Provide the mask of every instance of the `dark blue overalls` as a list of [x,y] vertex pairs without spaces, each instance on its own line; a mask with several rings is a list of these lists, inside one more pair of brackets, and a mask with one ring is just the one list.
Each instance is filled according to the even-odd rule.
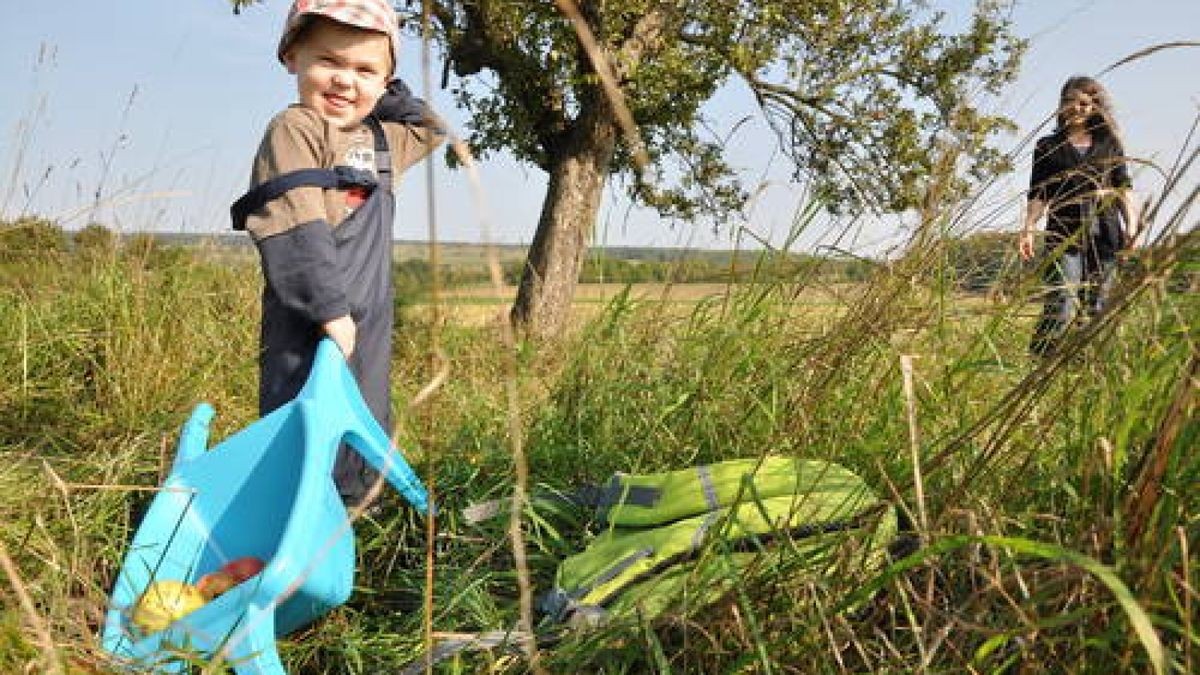
[[[392,228],[395,204],[392,189],[392,159],[382,126],[373,116],[364,120],[374,136],[376,174],[344,166],[327,169],[302,169],[272,178],[251,189],[231,207],[234,229],[244,229],[247,216],[295,187],[312,186],[326,189],[369,188],[369,197],[337,227],[332,228],[334,268],[341,279],[357,331],[357,343],[348,364],[373,415],[386,431],[391,431],[390,396],[391,335],[394,315],[394,290],[392,282]],[[262,306],[259,408],[263,416],[296,397],[310,372],[317,345],[325,335],[319,324],[286,305],[269,282],[263,285]],[[357,453],[343,445],[336,460],[333,478],[345,502],[351,505],[359,503],[378,476]],[[261,255],[268,256],[262,241],[258,243]],[[303,264],[302,256],[292,262]]]

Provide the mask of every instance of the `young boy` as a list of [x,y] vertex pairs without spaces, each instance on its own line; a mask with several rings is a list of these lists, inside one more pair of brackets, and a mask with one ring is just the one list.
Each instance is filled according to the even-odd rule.
[[[397,79],[388,84],[395,67],[398,41],[396,16],[388,0],[294,0],[276,53],[296,82],[299,101],[275,116],[268,126],[253,163],[250,191],[231,207],[235,229],[247,229],[259,251],[265,282],[262,298],[259,411],[263,416],[294,398],[307,378],[318,342],[328,335],[345,354],[370,410],[386,431],[390,429],[390,360],[394,294],[391,279],[394,202],[392,187],[400,173],[430,153],[443,137],[427,108]],[[334,479],[345,504],[359,505],[377,476],[356,453],[343,445],[334,468]]]

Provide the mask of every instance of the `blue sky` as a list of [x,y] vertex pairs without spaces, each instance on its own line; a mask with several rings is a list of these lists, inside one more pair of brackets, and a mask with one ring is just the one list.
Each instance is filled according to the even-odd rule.
[[[0,215],[10,217],[28,211],[56,217],[72,228],[95,218],[124,231],[152,230],[214,232],[227,229],[227,206],[246,186],[249,163],[267,120],[293,98],[292,82],[274,58],[274,44],[288,2],[271,0],[233,17],[225,0],[123,0],[116,2],[23,2],[0,27],[0,61],[7,92],[0,104]],[[1076,73],[1093,73],[1147,46],[1171,41],[1200,40],[1200,0],[1025,0],[1014,15],[1017,32],[1033,41],[1020,78],[1001,98],[986,105],[1015,119],[1022,131],[999,142],[1012,149],[1051,112],[1063,78]],[[1200,108],[1200,48],[1167,50],[1106,75],[1130,153],[1169,165]],[[439,239],[481,242],[485,220],[495,241],[529,242],[536,224],[546,180],[540,171],[497,158],[482,164],[482,195],[463,174],[435,165],[434,193]],[[770,137],[760,123],[740,128],[733,157],[749,181],[768,184],[740,225],[767,241],[782,242],[803,199],[803,188],[789,183],[785,161],[770,151]],[[670,226],[612,196],[606,201],[596,235],[599,244],[726,247],[732,244],[736,223],[717,229]],[[868,253],[884,252],[904,236],[896,221],[863,221],[849,228],[843,222],[823,222],[802,238],[805,248],[838,240],[841,246]],[[404,239],[426,239],[428,231],[426,168],[418,167],[405,178],[395,236]],[[979,218],[989,228],[1015,227],[1020,213],[1020,190],[1029,169],[1022,155],[1015,175],[996,186]],[[711,108],[720,130],[756,110],[737,85],[722,92]],[[401,63],[401,75],[419,92],[423,87],[418,49],[411,44]],[[433,103],[455,125],[465,120],[444,92],[434,91]],[[1162,178],[1143,169],[1134,179],[1141,192],[1154,193]],[[958,0],[933,2],[956,18],[965,16],[971,3]]]

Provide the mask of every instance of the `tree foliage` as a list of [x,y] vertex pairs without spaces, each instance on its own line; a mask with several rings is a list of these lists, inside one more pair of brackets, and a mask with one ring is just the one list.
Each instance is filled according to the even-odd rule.
[[[668,214],[690,219],[705,213],[719,217],[741,206],[745,196],[724,159],[720,140],[707,133],[702,107],[720,87],[738,76],[749,85],[794,164],[798,178],[810,180],[830,207],[870,206],[895,212],[920,204],[925,180],[947,146],[967,157],[966,176],[985,177],[1006,166],[1002,156],[986,142],[1009,122],[980,112],[973,102],[979,94],[997,92],[1014,74],[1023,45],[1009,31],[1001,5],[986,0],[978,5],[965,31],[954,35],[944,31],[945,16],[923,9],[923,3],[882,0],[679,0],[625,0],[617,2],[582,2],[579,7],[609,58],[656,172],[651,178],[629,181],[632,196]],[[594,69],[570,26],[551,2],[433,2],[434,14],[450,66],[459,77],[489,72],[491,87],[457,86],[458,102],[473,113],[471,143],[478,152],[504,149],[542,168],[598,94]],[[613,173],[630,173],[628,152],[612,164]]]
[[1009,167],[1004,156],[988,144],[995,132],[1013,128],[1009,120],[982,112],[976,103],[983,94],[995,94],[1014,77],[1025,44],[1010,32],[1003,3],[981,0],[963,33],[944,33],[945,14],[923,10],[923,3],[880,0],[820,0],[812,2],[770,3],[760,10],[760,18],[749,22],[748,36],[738,40],[731,55],[739,73],[749,82],[800,173],[810,176],[828,204],[835,207],[865,203],[892,212],[922,205],[929,178],[947,152],[963,159],[958,176],[949,176],[951,192],[942,187],[942,196],[952,196],[968,187],[968,179],[985,179]]
[[22,216],[12,220],[0,220],[0,260],[18,260],[28,257],[48,257],[60,254],[67,250],[68,239],[60,224],[52,220],[36,216]]
[[99,223],[92,222],[73,234],[72,241],[76,249],[92,254],[110,254],[118,248],[119,238],[117,234],[107,227]]

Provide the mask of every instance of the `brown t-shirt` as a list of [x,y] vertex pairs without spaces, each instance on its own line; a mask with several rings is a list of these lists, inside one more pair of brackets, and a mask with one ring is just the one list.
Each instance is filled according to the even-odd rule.
[[[369,128],[361,124],[355,129],[345,131],[322,119],[315,111],[297,104],[285,109],[273,118],[268,126],[253,163],[251,187],[277,176],[301,169],[349,166],[375,173],[374,142]],[[352,191],[298,186],[251,214],[246,221],[246,229],[256,241],[284,232],[300,225],[320,220],[336,227],[357,207],[362,197]],[[393,163],[393,176],[398,180],[402,172],[426,156],[441,140],[441,136],[426,127],[384,122],[384,127]]]

